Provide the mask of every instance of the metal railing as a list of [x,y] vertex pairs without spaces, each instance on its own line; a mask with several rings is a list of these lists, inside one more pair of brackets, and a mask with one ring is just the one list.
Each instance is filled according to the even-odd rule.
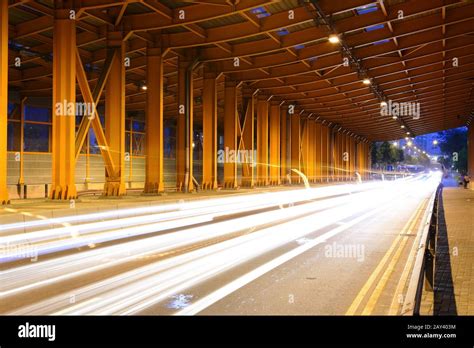
[[436,246],[436,240],[438,232],[439,204],[439,200],[442,193],[442,184],[439,185],[431,197],[424,215],[420,226],[421,232],[421,238],[419,243],[414,266],[405,298],[402,308],[401,315],[419,315],[423,289],[430,292],[434,291],[435,260]]

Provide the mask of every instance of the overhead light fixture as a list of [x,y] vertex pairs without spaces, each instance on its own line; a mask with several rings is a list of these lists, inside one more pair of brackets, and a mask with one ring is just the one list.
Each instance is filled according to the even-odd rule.
[[368,85],[372,84],[371,83],[370,79],[369,78],[365,78],[362,80],[363,84]]
[[407,144],[408,147],[411,147],[413,143],[410,141],[408,141]]
[[147,86],[143,84],[142,86],[141,84],[141,89],[145,91],[147,90]]
[[401,129],[404,129],[406,127],[403,125],[401,125]]
[[335,44],[340,42],[340,39],[338,35],[336,34],[331,34],[329,37],[329,42]]
[[395,116],[391,117],[395,120],[397,119],[397,116]]
[[410,135],[410,132],[406,132],[407,135]]
[[437,145],[438,144],[438,140],[433,140],[433,145]]

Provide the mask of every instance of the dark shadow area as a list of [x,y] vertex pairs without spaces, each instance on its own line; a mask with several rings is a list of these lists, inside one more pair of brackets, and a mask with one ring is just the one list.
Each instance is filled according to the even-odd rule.
[[441,194],[439,198],[438,213],[438,231],[436,245],[435,267],[434,282],[434,306],[433,315],[457,315],[457,310],[452,275],[450,255],[450,251],[446,221],[443,200],[443,194]]

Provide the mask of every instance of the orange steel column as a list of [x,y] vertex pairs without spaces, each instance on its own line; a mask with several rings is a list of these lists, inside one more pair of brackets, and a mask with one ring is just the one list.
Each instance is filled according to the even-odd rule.
[[310,146],[311,146],[310,150],[311,162],[311,168],[312,176],[311,180],[313,183],[316,182],[317,163],[316,160],[316,143],[317,139],[316,130],[316,123],[313,119],[311,122]]
[[237,124],[238,120],[237,107],[237,83],[226,78],[225,82],[224,99],[224,149],[227,157],[224,166],[224,188],[237,188],[237,165],[236,163],[238,154],[237,141]]
[[[50,196],[53,199],[69,200],[77,197],[77,193],[75,185],[75,121],[76,83],[75,68],[76,60],[75,56],[76,42],[76,31],[75,20],[69,19],[69,10],[56,10],[55,14],[53,34],[53,66],[52,125],[52,186]],[[73,108],[55,107],[60,105],[74,106]],[[68,112],[74,110],[72,113]]]
[[301,135],[300,142],[300,168],[301,172],[307,176],[308,176],[308,124],[308,120],[305,118],[301,118],[300,121],[301,130],[300,128]]
[[349,159],[348,142],[347,135],[343,132],[341,139],[342,143],[342,147],[341,162],[343,170],[342,173],[342,179],[343,181],[347,180],[348,174],[347,176],[348,170]]
[[0,205],[9,203],[7,184],[7,130],[8,108],[8,1],[1,1],[0,4]]
[[359,167],[358,165],[359,173],[363,179],[364,177],[365,179],[365,169],[364,150],[364,144],[365,143],[361,142],[358,144],[359,158]]
[[353,161],[352,142],[352,138],[348,133],[347,138],[347,147],[348,157],[347,180],[352,180],[352,165]]
[[339,181],[343,181],[345,178],[345,172],[344,167],[346,162],[344,160],[343,162],[345,149],[344,148],[344,139],[345,137],[343,133],[338,133],[338,138],[339,142],[338,147],[338,172],[339,170],[338,179]]
[[321,125],[321,177],[322,181],[328,181],[329,177],[328,171],[329,163],[329,158],[328,153],[329,149],[328,142],[329,141],[328,132],[329,130],[327,126],[323,125]]
[[[290,169],[294,169],[299,170],[301,169],[300,152],[301,148],[301,144],[300,117],[297,115],[290,115],[291,127],[291,158]],[[291,171],[291,179],[292,183],[300,183],[300,177],[296,172]]]
[[[193,78],[192,70],[193,66],[192,57],[194,53],[189,50],[187,57],[179,57],[178,76],[178,102],[176,134],[176,149],[177,191],[182,192],[191,192],[194,190],[193,177],[193,150],[192,146],[193,140]],[[189,128],[185,127],[188,122]]]
[[343,161],[343,170],[344,168],[343,175],[343,180],[348,180],[349,176],[350,153],[349,148],[349,140],[348,135],[344,133],[342,141],[343,141],[343,157],[342,155]]
[[346,160],[349,159],[345,156],[347,156],[346,139],[346,135],[342,132],[340,142],[341,140],[341,152],[340,156],[341,166],[341,171],[340,175],[342,180],[346,180],[347,166],[348,161]]
[[147,74],[146,107],[146,135],[146,160],[144,193],[149,194],[158,194],[164,191],[164,167],[163,150],[164,144],[163,131],[164,133],[163,124],[163,58],[161,48],[148,47],[147,50]]
[[339,174],[339,147],[339,134],[338,132],[334,130],[334,139],[332,160],[333,176],[333,180],[338,180]]
[[177,191],[180,192],[184,190],[186,153],[185,148],[185,106],[186,82],[185,84],[186,76],[186,72],[188,64],[182,57],[179,57],[178,70],[178,84],[177,88],[178,92],[178,97],[176,131],[176,156],[176,181]]
[[368,143],[364,142],[362,144],[362,166],[363,174],[362,174],[364,179],[368,178],[367,177],[367,147],[366,149],[367,144]]
[[269,126],[270,130],[270,169],[269,167],[270,175],[270,185],[278,185],[281,183],[280,178],[280,102],[272,101],[270,108],[270,122]]
[[350,151],[350,155],[349,170],[350,171],[349,175],[350,180],[353,180],[354,178],[354,169],[355,157],[354,144],[354,140],[353,136],[349,136]]
[[306,168],[306,174],[309,182],[311,182],[313,178],[314,172],[313,174],[313,169],[314,163],[313,158],[312,143],[313,123],[314,122],[307,118],[306,122],[306,126],[307,130],[306,134],[307,136],[306,141],[304,145],[306,148],[306,154],[305,158]]
[[287,144],[288,140],[287,127],[287,109],[283,107],[280,111],[280,183],[288,183],[287,174],[287,149],[289,145]]
[[259,96],[259,99],[257,103],[257,185],[262,186],[268,185],[268,119],[269,103],[264,96]]
[[339,159],[338,150],[339,146],[338,145],[339,140],[338,137],[338,133],[335,128],[332,128],[331,145],[331,178],[334,182],[338,177],[338,157]]
[[360,144],[358,139],[356,142],[356,162],[355,171],[361,175],[362,177],[362,171],[360,170],[360,166],[361,162],[360,155],[361,151],[360,150]]
[[366,147],[367,143],[365,142],[363,142],[362,145],[362,165],[363,175],[362,173],[364,180],[367,176],[367,151]]
[[108,147],[115,167],[113,176],[106,173],[106,182],[104,186],[104,195],[109,196],[121,196],[126,194],[125,179],[125,114],[125,66],[124,62],[125,54],[125,47],[122,38],[121,32],[110,32],[108,35],[108,46],[116,51],[116,57],[112,63],[110,73],[106,84],[105,105],[105,130]]
[[243,125],[240,150],[242,146],[250,156],[250,158],[242,164],[242,186],[253,188],[255,183],[254,180],[254,170],[257,160],[254,149],[254,126],[255,104],[255,93],[250,89],[244,87],[242,92],[245,115],[245,120]]
[[371,152],[370,149],[372,145],[371,143],[367,142],[366,145],[366,178],[369,179],[371,168],[372,167],[371,156],[370,157]]
[[315,182],[321,182],[322,174],[322,126],[321,124],[316,122],[315,125],[315,129],[314,133],[315,139],[314,143],[315,149],[315,157],[314,155],[315,163]]
[[203,89],[202,104],[203,102],[203,170],[202,185],[203,189],[208,190],[217,189],[217,89],[216,85],[217,75],[207,64],[204,68]]

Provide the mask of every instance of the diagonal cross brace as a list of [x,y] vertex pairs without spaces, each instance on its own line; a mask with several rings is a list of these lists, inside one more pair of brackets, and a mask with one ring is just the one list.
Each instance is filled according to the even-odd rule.
[[[103,157],[108,175],[110,177],[114,177],[116,172],[115,167],[106,139],[96,108],[94,107],[94,112],[92,117],[83,117],[76,138],[76,161],[78,157],[86,137],[87,132],[92,124],[93,129]],[[84,102],[96,105],[102,92],[108,77],[113,60],[116,58],[115,50],[108,50],[107,59],[104,68],[95,88],[93,94],[88,83],[87,78],[78,50],[76,50],[76,58],[77,62],[76,67],[76,74],[78,83],[83,96]]]

